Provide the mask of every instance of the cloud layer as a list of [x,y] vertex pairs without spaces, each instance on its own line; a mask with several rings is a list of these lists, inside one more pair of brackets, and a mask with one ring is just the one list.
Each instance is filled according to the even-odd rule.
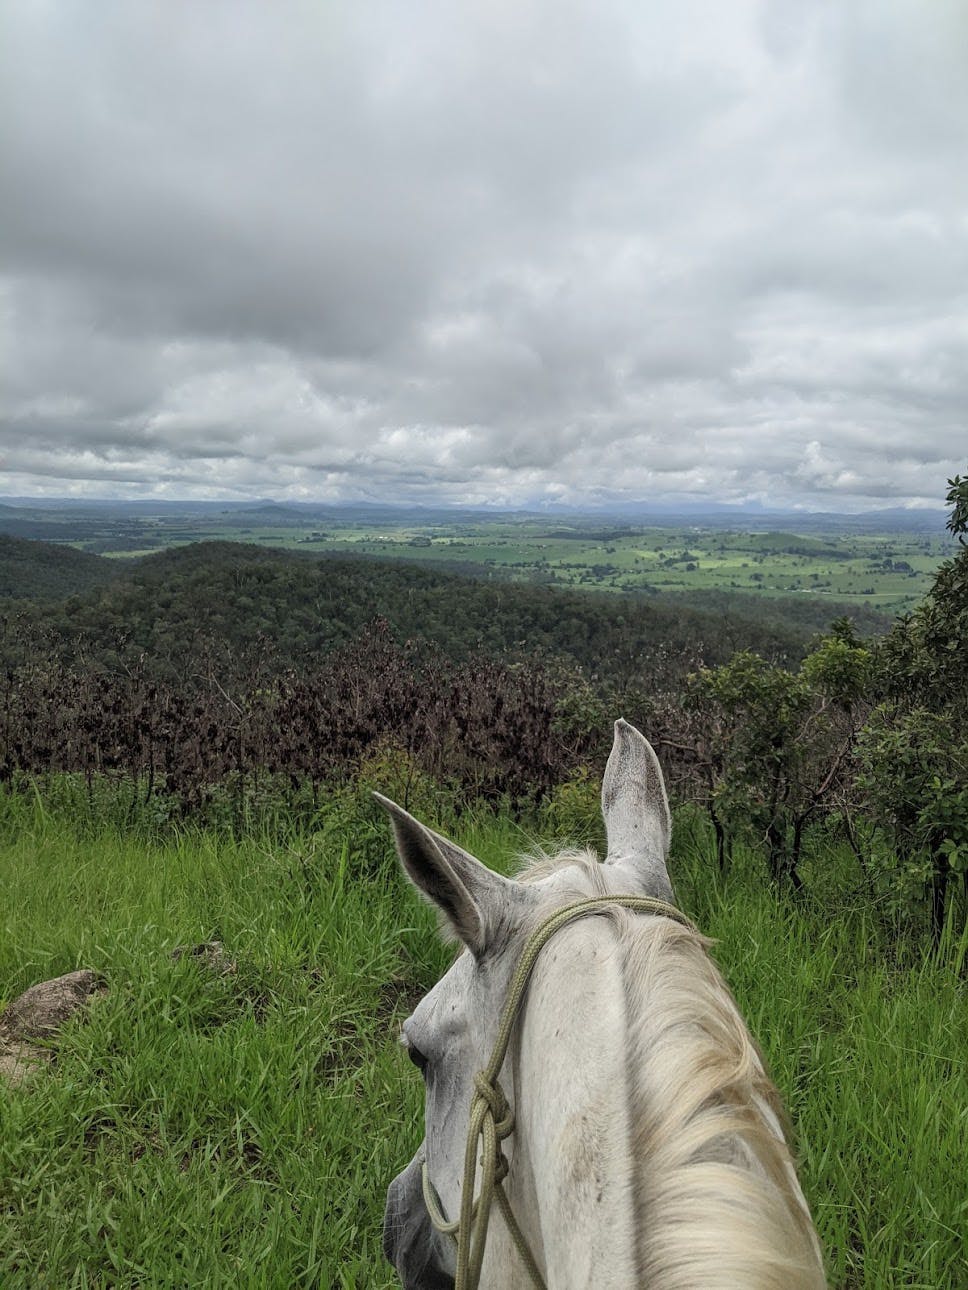
[[443,501],[504,504],[713,498],[840,509],[941,500],[946,476],[965,468],[968,444],[968,21],[961,0],[684,1],[559,5],[546,0],[350,4],[216,0],[204,5],[50,0],[8,12],[4,48],[2,291],[5,372],[0,423],[0,492]]

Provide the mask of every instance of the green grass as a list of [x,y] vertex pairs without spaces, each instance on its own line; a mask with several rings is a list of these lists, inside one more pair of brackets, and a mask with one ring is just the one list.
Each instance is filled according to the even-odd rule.
[[[950,543],[911,534],[854,534],[823,539],[787,533],[754,533],[693,528],[648,528],[630,534],[596,538],[576,528],[570,537],[556,536],[566,528],[497,521],[492,525],[453,534],[439,529],[401,528],[375,532],[360,525],[333,528],[325,541],[313,543],[311,550],[377,555],[414,561],[473,563],[521,581],[538,581],[610,591],[722,591],[754,594],[768,598],[803,595],[897,612],[909,609],[919,602]],[[291,531],[280,540],[295,547],[305,539]],[[411,540],[420,536],[433,539],[428,546],[411,546]]]
[[[25,799],[0,798],[0,1004],[36,981],[85,965],[101,971],[110,989],[56,1041],[56,1063],[19,1090],[0,1093],[0,1286],[6,1287],[247,1286],[392,1287],[379,1251],[384,1188],[421,1137],[422,1088],[395,1041],[400,1019],[449,962],[431,913],[415,900],[364,818],[345,834],[234,840],[196,831],[159,841],[75,824]],[[964,1049],[968,1010],[950,944],[943,956],[923,956],[852,902],[848,874],[825,896],[815,875],[812,896],[794,906],[769,893],[748,856],[724,884],[684,829],[675,864],[683,903],[718,942],[716,954],[769,1058],[796,1124],[803,1176],[837,1287],[955,1287],[965,1284],[959,1257],[968,1167]],[[532,840],[509,819],[469,819],[459,839],[495,866]],[[172,948],[218,937],[238,961],[237,973],[216,977]]]

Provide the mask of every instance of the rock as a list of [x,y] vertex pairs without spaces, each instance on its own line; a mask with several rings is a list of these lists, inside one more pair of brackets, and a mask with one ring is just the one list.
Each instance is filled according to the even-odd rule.
[[238,962],[229,956],[221,941],[215,940],[191,946],[178,946],[171,953],[172,960],[177,961],[185,957],[193,957],[202,966],[220,976],[232,975],[238,972]]
[[0,1038],[0,1083],[5,1082],[11,1086],[16,1087],[23,1083],[34,1073],[42,1068],[49,1059],[49,1054],[44,1050],[27,1043],[8,1044]]
[[94,992],[103,989],[95,972],[88,969],[81,969],[54,979],[35,984],[11,1002],[0,1016],[0,1038],[10,1041],[23,1041],[48,1038],[57,1032],[70,1017],[83,1007]]

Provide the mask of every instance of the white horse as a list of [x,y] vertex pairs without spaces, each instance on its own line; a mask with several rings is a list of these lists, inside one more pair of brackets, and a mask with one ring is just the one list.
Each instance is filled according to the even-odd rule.
[[[661,770],[652,748],[637,730],[620,719],[601,789],[609,856],[572,852],[534,862],[516,881],[501,876],[385,798],[404,870],[419,890],[438,907],[465,950],[403,1025],[402,1040],[426,1082],[425,1142],[388,1190],[383,1246],[407,1290],[545,1286],[550,1290],[741,1290],[812,1290],[826,1285],[820,1249],[787,1145],[778,1095],[703,938],[675,908],[666,865],[671,823]],[[490,1204],[496,1197],[503,1212],[488,1225]]]

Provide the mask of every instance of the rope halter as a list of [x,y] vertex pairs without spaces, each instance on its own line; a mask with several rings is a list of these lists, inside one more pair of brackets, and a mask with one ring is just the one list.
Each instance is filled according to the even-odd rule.
[[[546,1290],[544,1279],[510,1206],[502,1185],[509,1168],[500,1144],[514,1131],[514,1113],[498,1080],[537,956],[556,932],[585,915],[601,913],[615,906],[637,913],[665,916],[697,932],[694,924],[675,907],[659,899],[629,895],[608,895],[580,900],[557,909],[530,934],[519,959],[501,1015],[497,1039],[486,1067],[475,1075],[463,1169],[460,1212],[457,1220],[448,1221],[424,1160],[422,1171],[423,1196],[432,1225],[437,1231],[453,1238],[458,1246],[455,1290],[478,1290],[492,1203],[497,1201],[513,1241],[535,1288]],[[479,1196],[473,1197],[479,1146],[482,1175]]]

